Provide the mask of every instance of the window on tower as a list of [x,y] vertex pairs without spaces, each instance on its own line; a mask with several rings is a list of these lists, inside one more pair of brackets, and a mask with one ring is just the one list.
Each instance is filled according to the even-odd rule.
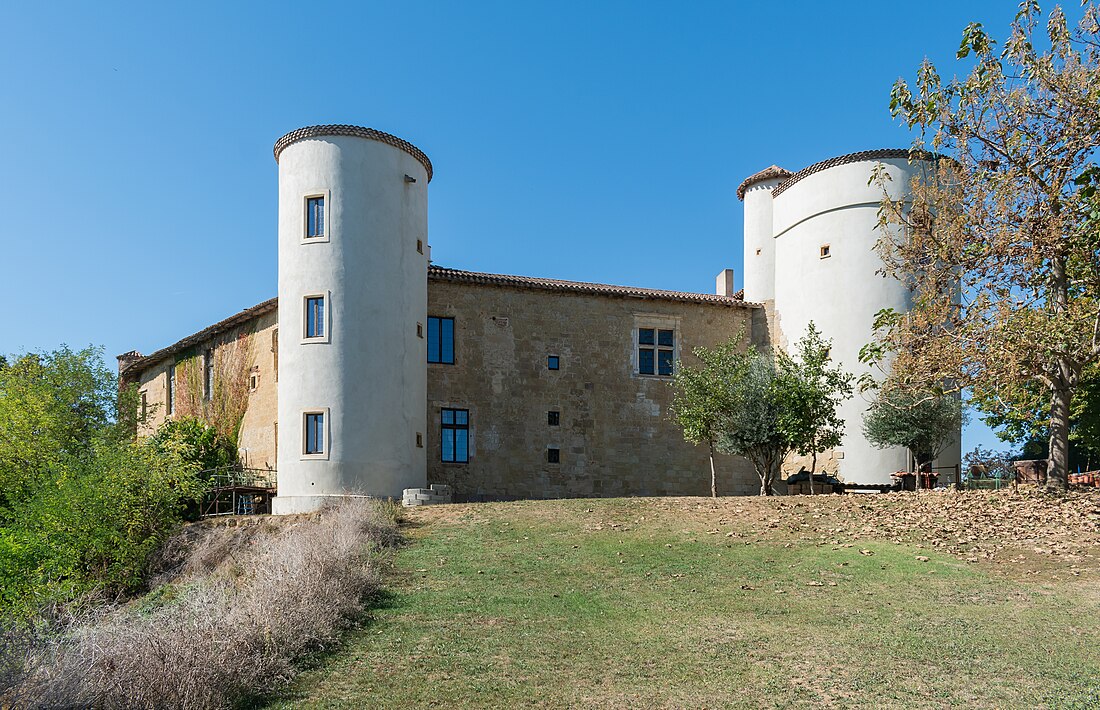
[[303,341],[328,342],[330,327],[329,329],[330,318],[328,304],[328,296],[324,294],[305,295],[303,302],[304,311],[303,316]]
[[316,239],[325,237],[325,197],[322,195],[306,197],[306,239]]

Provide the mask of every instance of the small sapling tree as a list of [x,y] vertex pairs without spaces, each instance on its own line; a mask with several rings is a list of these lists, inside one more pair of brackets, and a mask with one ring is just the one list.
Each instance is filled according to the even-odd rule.
[[880,391],[877,398],[864,415],[863,432],[868,441],[878,448],[903,447],[909,450],[918,469],[938,456],[959,434],[963,421],[961,400],[956,396],[948,394],[924,393],[916,394],[908,390],[888,387]]
[[794,357],[781,352],[777,356],[777,384],[780,403],[777,426],[796,451],[803,456],[811,455],[810,492],[814,493],[813,482],[818,453],[841,445],[845,423],[837,411],[840,404],[852,395],[853,375],[845,371],[838,365],[830,365],[830,344],[811,321],[803,338],[796,344]]

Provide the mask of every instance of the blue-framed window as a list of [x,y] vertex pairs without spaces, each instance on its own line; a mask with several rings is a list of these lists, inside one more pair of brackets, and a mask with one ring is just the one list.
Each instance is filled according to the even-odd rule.
[[442,451],[441,458],[442,462],[466,463],[469,459],[469,410],[443,408],[441,412],[441,433]]
[[306,238],[319,238],[325,236],[325,200],[323,196],[311,197],[306,199]]
[[305,426],[304,449],[304,454],[311,455],[323,454],[325,445],[324,430],[324,413],[306,413],[304,419]]
[[428,316],[427,359],[428,363],[435,363],[454,364],[454,318]]
[[560,360],[559,356],[555,355],[549,355],[547,358],[547,366],[549,370],[560,370]]
[[674,369],[675,331],[670,329],[644,328],[638,328],[638,373],[645,375],[672,376]]
[[305,338],[321,338],[325,336],[325,298],[322,296],[311,296],[305,298],[306,316]]

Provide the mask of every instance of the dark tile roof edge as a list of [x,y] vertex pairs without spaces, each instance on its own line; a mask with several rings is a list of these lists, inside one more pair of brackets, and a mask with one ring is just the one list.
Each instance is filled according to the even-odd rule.
[[876,160],[905,158],[911,160],[933,160],[941,157],[931,152],[909,149],[873,149],[846,154],[815,163],[795,173],[776,186],[772,192],[772,196],[776,197],[804,178],[830,168],[852,163]]
[[192,346],[206,341],[218,335],[252,319],[266,314],[276,309],[278,304],[278,298],[276,297],[239,312],[177,342],[146,356],[134,360],[125,366],[120,375],[124,380],[129,372],[140,372],[172,355],[182,351]]
[[521,276],[485,273],[452,269],[433,265],[429,269],[428,280],[457,282],[585,294],[618,296],[634,298],[702,303],[712,303],[721,305],[759,307],[760,304],[748,303],[738,297],[642,288]]
[[736,192],[738,199],[743,201],[746,190],[753,185],[771,179],[784,179],[792,175],[791,171],[787,170],[776,165],[772,165],[746,178],[739,186]]
[[396,136],[375,129],[345,124],[329,124],[304,127],[287,133],[275,142],[273,152],[277,163],[281,152],[288,146],[296,142],[310,138],[326,136],[353,136],[381,142],[404,151],[419,161],[426,170],[429,183],[433,176],[433,166],[426,154],[414,145]]

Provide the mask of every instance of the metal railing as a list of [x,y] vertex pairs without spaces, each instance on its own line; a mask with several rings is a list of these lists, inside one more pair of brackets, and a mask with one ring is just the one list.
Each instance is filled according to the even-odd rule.
[[275,470],[246,468],[238,466],[227,466],[202,471],[201,475],[208,481],[208,488],[201,507],[201,517],[210,517],[228,515],[249,515],[270,513],[271,501],[277,490],[277,474]]

